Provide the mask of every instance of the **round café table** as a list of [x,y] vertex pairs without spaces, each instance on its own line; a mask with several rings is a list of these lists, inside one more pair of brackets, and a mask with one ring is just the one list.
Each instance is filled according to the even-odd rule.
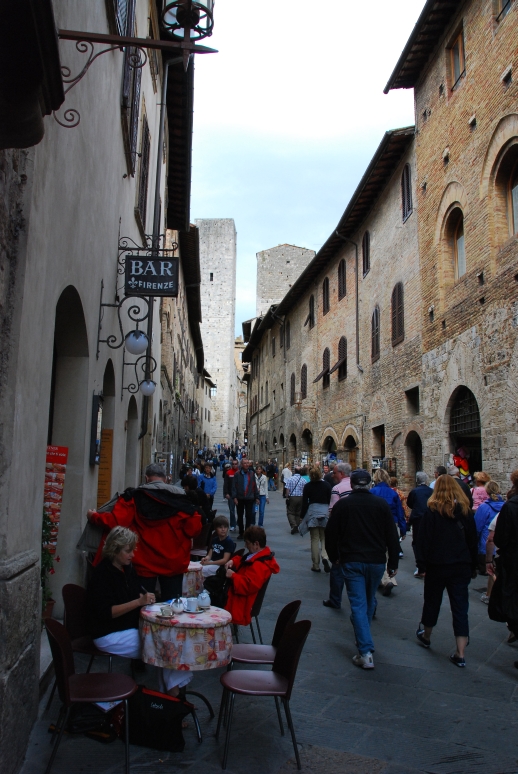
[[182,589],[182,597],[188,597],[197,596],[204,588],[203,583],[204,581],[202,573],[202,564],[199,562],[195,562],[191,561],[187,571],[183,576]]
[[[142,660],[146,663],[164,668],[187,671],[203,671],[227,666],[231,659],[232,642],[231,615],[226,610],[212,606],[208,609],[194,613],[183,612],[170,618],[161,618],[159,614],[161,605],[156,604],[141,608],[139,631],[142,644]],[[215,715],[209,701],[202,694],[186,690],[186,694],[197,696],[207,705],[212,719]],[[201,734],[198,727],[198,736],[201,742]]]

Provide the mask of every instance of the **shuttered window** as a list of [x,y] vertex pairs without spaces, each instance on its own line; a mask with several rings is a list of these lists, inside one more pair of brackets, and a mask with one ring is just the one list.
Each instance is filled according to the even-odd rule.
[[[142,56],[138,49],[128,46],[125,50],[123,73],[122,100],[123,133],[128,169],[131,175],[135,175],[136,165],[139,118],[142,68],[133,66],[136,57]],[[126,13],[126,36],[133,36],[135,24],[135,0],[127,0],[125,9]],[[121,23],[123,16],[119,17],[119,13],[117,9],[117,24]]]
[[362,251],[363,273],[364,277],[370,270],[370,235],[369,231],[366,231],[363,236],[362,241]]
[[322,379],[324,389],[329,387],[330,381],[330,352],[329,348],[325,348],[323,355],[323,371],[324,371]]
[[380,356],[380,312],[377,306],[374,311],[372,316],[371,333],[371,352],[372,362],[376,361]]
[[329,296],[329,279],[330,278],[326,277],[323,282],[322,289],[322,303],[323,308],[322,310],[324,316],[329,312],[330,307]]
[[292,407],[295,403],[295,374],[293,373],[291,374],[290,385],[290,404]]
[[302,399],[306,399],[307,395],[307,366],[308,365],[304,364],[301,369],[301,395]]
[[285,327],[283,323],[280,327],[279,332],[279,347],[282,348],[284,347],[285,329]]
[[403,291],[403,283],[401,282],[396,284],[393,290],[392,295],[391,307],[392,311],[392,346],[396,345],[404,340],[404,314]]
[[309,325],[309,329],[313,328],[315,323],[314,302],[314,297],[315,296],[311,295],[309,301],[309,309],[307,317],[304,323],[304,326]]
[[291,345],[291,327],[289,319],[286,323],[285,338],[286,345],[286,349],[289,349]]
[[142,133],[142,142],[140,164],[137,211],[142,228],[145,233],[149,174],[150,150],[150,135],[146,117],[144,115]]
[[412,212],[411,178],[410,167],[407,163],[404,168],[401,180],[402,211],[403,222],[407,219]]
[[340,364],[338,368],[338,376],[339,382],[347,377],[347,341],[345,337],[341,337],[339,342],[338,353],[338,358]]
[[340,300],[346,296],[346,264],[343,258],[338,265],[338,300]]

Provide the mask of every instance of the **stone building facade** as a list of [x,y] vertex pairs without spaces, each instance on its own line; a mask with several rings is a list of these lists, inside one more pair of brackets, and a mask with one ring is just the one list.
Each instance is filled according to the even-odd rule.
[[216,385],[213,403],[211,430],[212,444],[226,444],[234,443],[236,438],[236,410],[237,376],[234,364],[236,271],[236,231],[233,219],[196,219],[195,223],[199,230],[201,277],[201,303],[203,320],[201,328],[206,354],[206,367]]
[[[190,152],[192,129],[193,62],[184,70],[182,58],[169,68],[164,143],[159,143],[163,63],[161,51],[148,49],[148,60],[138,69],[130,51],[116,48],[95,59],[86,74],[64,98],[61,65],[79,74],[89,57],[71,41],[58,39],[56,30],[75,30],[113,35],[126,33],[162,43],[155,0],[52,2],[17,5],[17,14],[3,9],[2,25],[11,25],[16,50],[14,75],[8,66],[0,85],[0,320],[0,600],[2,613],[0,624],[0,769],[7,774],[19,771],[38,704],[41,624],[40,566],[47,445],[68,449],[58,532],[53,520],[54,573],[49,579],[56,618],[63,618],[62,586],[69,582],[85,584],[86,561],[75,548],[86,522],[86,512],[115,493],[140,483],[143,467],[153,459],[162,402],[160,371],[160,303],[152,304],[153,332],[151,354],[158,366],[151,376],[157,383],[154,395],[145,400],[138,386],[145,374],[123,345],[124,336],[137,326],[128,311],[133,302],[124,299],[120,239],[133,248],[147,248],[146,235],[152,232],[156,199],[160,230],[189,231]],[[16,80],[22,70],[39,78],[34,90],[25,78]],[[39,70],[36,50],[45,52],[45,66]],[[55,84],[49,76],[49,61],[55,59]],[[196,346],[197,364],[203,368],[203,351]],[[136,302],[140,317],[146,310],[145,302]],[[161,173],[160,187],[155,191],[157,166]],[[60,100],[51,96],[61,88]],[[103,46],[95,42],[94,54]]]
[[[249,447],[254,460],[273,456],[280,460],[320,461],[333,453],[355,465],[364,464],[371,468],[383,463],[410,482],[421,463],[416,427],[422,434],[419,408],[411,401],[421,370],[421,301],[415,199],[414,127],[387,132],[334,233],[300,275],[283,299],[255,321],[242,361],[249,362]],[[377,349],[373,352],[373,318],[376,313]],[[393,309],[396,313],[396,331],[393,325]]]
[[264,316],[272,304],[279,303],[287,291],[294,283],[310,261],[315,257],[315,251],[287,244],[283,244],[257,253],[256,317]]
[[386,88],[414,88],[417,126],[416,155],[418,182],[419,245],[422,283],[422,398],[425,455],[431,469],[461,447],[469,456],[470,471],[483,467],[503,485],[518,459],[517,389],[518,229],[518,87],[515,77],[517,61],[518,7],[515,2],[473,0],[461,3],[427,3]]

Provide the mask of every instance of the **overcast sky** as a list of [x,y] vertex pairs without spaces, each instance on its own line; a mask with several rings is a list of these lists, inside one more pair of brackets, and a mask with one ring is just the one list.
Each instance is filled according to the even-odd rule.
[[424,4],[424,0],[372,0],[360,4],[351,0],[215,0],[214,35],[205,42],[220,53],[196,56],[191,218],[234,218],[237,231],[237,281],[236,334],[241,334],[241,321],[255,316],[256,252],[283,243],[290,243],[317,251],[332,233],[385,131],[413,124],[413,91],[382,92]]

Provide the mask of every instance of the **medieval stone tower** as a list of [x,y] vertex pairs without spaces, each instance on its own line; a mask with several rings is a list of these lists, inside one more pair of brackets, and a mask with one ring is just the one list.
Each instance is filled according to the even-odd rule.
[[199,230],[200,250],[202,322],[201,328],[205,357],[205,367],[217,386],[217,392],[213,399],[213,415],[211,419],[211,440],[213,444],[231,444],[236,438],[236,398],[237,380],[234,356],[235,328],[236,261],[236,233],[234,219],[196,219],[195,223]]
[[288,244],[284,244],[257,253],[257,279],[256,302],[256,317],[264,315],[272,304],[279,303],[302,272],[315,255],[314,251]]

